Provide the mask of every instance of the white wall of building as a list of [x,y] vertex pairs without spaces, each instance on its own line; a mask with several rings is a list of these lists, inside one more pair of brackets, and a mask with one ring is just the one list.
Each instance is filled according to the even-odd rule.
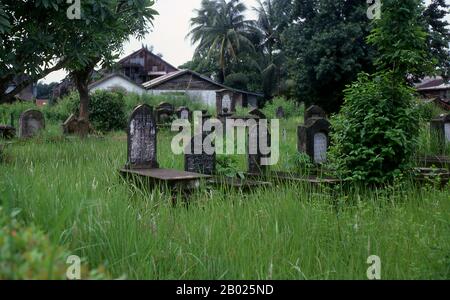
[[146,93],[146,90],[142,87],[136,84],[134,84],[123,78],[119,76],[114,76],[102,82],[101,82],[94,87],[90,89],[90,92],[94,92],[98,90],[110,90],[116,88],[120,88],[124,89],[128,92],[132,93],[136,93],[140,95]]
[[192,90],[188,91],[184,90],[148,90],[147,92],[152,95],[160,95],[174,93],[184,93],[193,101],[199,101],[209,106],[214,107],[216,106],[216,91],[208,90]]

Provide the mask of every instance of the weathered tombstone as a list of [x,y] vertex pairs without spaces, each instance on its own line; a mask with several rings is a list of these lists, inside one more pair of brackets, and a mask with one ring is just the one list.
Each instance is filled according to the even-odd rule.
[[326,114],[324,110],[320,107],[316,105],[313,105],[306,109],[304,116],[304,121],[305,125],[307,123],[309,119],[314,118],[326,118]]
[[230,112],[235,112],[236,105],[236,101],[234,92],[227,90],[216,91],[216,109],[218,114],[219,114],[225,110],[223,109],[226,109]]
[[277,108],[276,112],[276,116],[278,119],[282,119],[285,118],[285,112],[283,107],[281,106]]
[[190,120],[191,118],[191,113],[188,107],[179,107],[176,112],[179,119],[186,120]]
[[40,131],[45,128],[45,121],[44,116],[41,112],[36,110],[31,109],[22,113],[19,120],[19,138],[30,138],[36,135]]
[[147,105],[140,105],[132,113],[130,117],[127,130],[128,144],[128,155],[127,168],[132,169],[145,169],[158,168],[159,166],[157,160],[157,130],[156,123],[153,116],[153,111],[151,107]]
[[314,163],[319,164],[324,164],[327,160],[327,150],[329,146],[329,139],[330,125],[329,121],[324,118],[310,118],[306,124],[298,127],[298,151],[305,153],[309,156]]
[[174,114],[174,106],[171,104],[166,102],[162,102],[156,107],[155,112],[156,123],[159,124],[164,124],[169,122],[171,118]]
[[444,152],[444,150],[447,144],[450,144],[450,114],[446,115],[442,115],[437,118],[433,119],[430,124],[431,132],[432,136],[436,136],[438,139],[439,146],[439,150],[440,152]]
[[[216,163],[216,153],[210,154],[207,153],[204,148],[204,142],[206,137],[208,136],[206,132],[205,133],[193,137],[190,141],[185,150],[185,171],[190,172],[208,175],[212,175],[215,173]],[[201,143],[196,144],[195,141],[199,141]]]

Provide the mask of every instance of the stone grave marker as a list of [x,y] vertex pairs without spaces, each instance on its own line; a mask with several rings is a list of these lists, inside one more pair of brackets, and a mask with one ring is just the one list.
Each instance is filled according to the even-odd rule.
[[157,155],[157,130],[156,123],[153,116],[153,112],[151,107],[147,105],[140,105],[132,113],[130,117],[127,130],[128,144],[128,155],[127,168],[132,169],[145,169],[158,168]]
[[235,112],[235,107],[236,105],[234,97],[235,97],[233,92],[228,90],[222,90],[216,92],[216,106],[217,114],[223,113],[222,112],[226,109],[230,112]]
[[191,112],[188,107],[179,107],[176,112],[179,119],[186,120],[190,120],[191,118]]
[[279,119],[284,119],[285,117],[285,112],[283,107],[281,106],[277,108],[276,113],[276,117]]
[[298,151],[302,152],[307,154],[315,164],[324,164],[327,160],[327,150],[329,146],[329,139],[330,125],[329,121],[324,118],[312,118],[304,125],[299,126],[297,134],[298,136]]
[[[192,137],[185,150],[185,171],[190,172],[203,174],[208,175],[214,175],[216,168],[216,153],[210,154],[206,153],[204,147],[204,139],[208,136],[206,132],[205,133]],[[200,141],[200,143],[196,144],[195,141]]]
[[45,128],[45,121],[44,116],[41,112],[36,110],[31,109],[22,113],[19,120],[19,138],[30,138],[36,135],[37,133]]
[[304,117],[304,121],[305,125],[307,123],[309,119],[314,118],[326,118],[326,114],[324,110],[320,107],[316,105],[313,105],[306,109]]

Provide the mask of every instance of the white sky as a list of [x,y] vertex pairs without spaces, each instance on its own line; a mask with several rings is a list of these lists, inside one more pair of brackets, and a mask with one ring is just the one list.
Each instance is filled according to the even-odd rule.
[[[190,60],[192,57],[195,47],[191,45],[190,40],[185,38],[189,30],[189,21],[194,15],[194,10],[200,7],[201,0],[157,0],[153,8],[159,12],[159,15],[155,17],[153,31],[146,36],[144,40],[140,41],[132,39],[124,44],[123,53],[121,57],[128,55],[141,48],[142,44],[150,46],[154,46],[154,51],[156,54],[161,53],[164,59],[173,65],[178,66]],[[59,82],[66,76],[66,72],[61,70],[48,75],[43,81],[49,83],[55,81]],[[242,0],[246,5],[248,9],[248,14],[249,18],[256,18],[252,8],[257,5],[256,0]],[[427,4],[430,1],[426,0]]]

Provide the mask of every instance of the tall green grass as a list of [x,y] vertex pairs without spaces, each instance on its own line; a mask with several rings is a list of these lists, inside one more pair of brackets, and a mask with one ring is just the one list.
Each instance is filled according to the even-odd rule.
[[[0,165],[0,206],[20,209],[19,219],[26,224],[34,224],[49,234],[52,243],[63,246],[74,254],[84,257],[91,266],[104,265],[113,278],[124,276],[131,279],[366,279],[367,257],[376,254],[382,259],[382,279],[450,279],[450,188],[438,189],[431,186],[420,187],[408,182],[380,190],[351,189],[345,190],[311,186],[304,184],[279,184],[245,193],[236,190],[208,188],[204,186],[192,195],[187,205],[172,206],[171,196],[164,190],[145,190],[126,182],[119,176],[118,171],[126,162],[126,139],[124,133],[114,133],[103,138],[71,139],[60,138],[57,124],[51,124],[43,135],[28,141],[18,141],[6,148],[6,161]],[[159,135],[158,159],[162,167],[183,170],[183,157],[172,155],[169,144],[173,134],[164,129]],[[282,159],[276,169],[292,168],[292,160],[296,153],[296,121],[286,120],[281,123],[287,130],[287,139],[281,146]],[[245,171],[245,156],[236,156],[239,168]]]

